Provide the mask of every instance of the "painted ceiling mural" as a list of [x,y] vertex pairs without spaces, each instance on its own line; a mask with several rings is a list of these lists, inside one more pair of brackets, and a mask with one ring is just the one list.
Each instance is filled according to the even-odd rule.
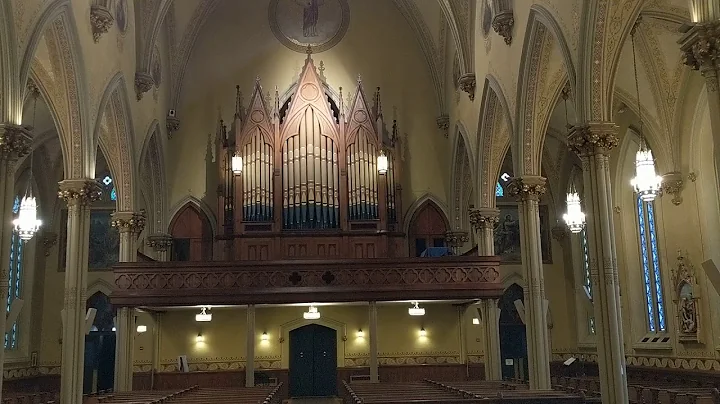
[[272,0],[269,7],[269,21],[273,32],[279,41],[289,48],[299,52],[304,52],[310,47],[314,53],[321,52],[329,49],[336,45],[343,37],[349,27],[349,7],[346,0]]

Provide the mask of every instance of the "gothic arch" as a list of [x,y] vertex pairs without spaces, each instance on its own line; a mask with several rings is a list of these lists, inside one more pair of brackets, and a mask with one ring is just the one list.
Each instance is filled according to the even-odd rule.
[[148,210],[153,209],[148,212],[148,219],[152,219],[152,223],[150,223],[149,230],[153,232],[162,232],[166,227],[166,203],[167,197],[166,193],[167,189],[166,185],[165,168],[161,142],[161,128],[158,121],[154,120],[149,126],[141,154],[140,161],[140,165],[138,171],[140,180],[139,185],[144,190],[149,203],[146,205]]
[[[22,108],[20,104],[12,105],[14,92],[22,92],[19,87],[17,67],[17,46],[15,40],[14,24],[7,23],[0,26],[0,118],[4,122],[16,120],[16,111]],[[0,0],[0,21],[12,21],[11,15],[12,7],[9,0]]]
[[[136,48],[137,58],[137,72],[150,74],[154,47],[158,39],[162,25],[173,3],[173,0],[163,0],[157,1],[141,0],[135,2],[135,8],[134,12],[135,16]],[[149,24],[143,24],[144,21],[149,22]]]
[[[346,323],[330,318],[324,316],[316,320],[306,320],[301,317],[281,325],[279,332],[281,337],[286,341],[290,341],[290,332],[301,327],[312,324],[317,324],[335,330],[337,334],[338,343],[337,344],[337,367],[345,366],[344,362],[345,354],[345,344],[341,343],[347,336],[347,327]],[[290,343],[283,343],[281,359],[283,368],[288,368],[290,355],[289,347]]]
[[464,127],[459,120],[456,129],[457,134],[454,138],[454,143],[452,159],[451,184],[452,189],[450,205],[453,216],[451,221],[454,230],[469,230],[468,208],[475,203],[473,199],[474,193],[474,164],[470,147]]
[[417,213],[428,204],[431,203],[435,205],[443,216],[447,227],[449,228],[449,223],[447,218],[449,217],[447,205],[438,198],[433,193],[425,193],[411,204],[405,216],[404,225],[404,230],[405,234],[408,234],[410,227],[410,223]]
[[[43,11],[33,29],[20,66],[20,84],[26,83],[31,67],[35,70],[35,81],[39,87],[44,87],[44,95],[50,109],[55,111],[56,124],[60,136],[68,147],[64,148],[64,170],[66,178],[87,178],[92,176],[94,169],[94,145],[90,128],[90,121],[87,116],[85,75],[80,43],[73,11],[69,0],[56,0]],[[61,87],[58,92],[48,91],[54,85],[46,73],[43,78],[38,74],[37,63],[33,63],[38,43],[44,35],[52,35],[55,41],[48,41],[60,47],[54,51],[59,59],[55,61],[55,65],[62,66]],[[63,110],[67,115],[62,117],[56,112]]]
[[495,183],[507,151],[511,147],[510,134],[514,133],[512,117],[506,98],[496,78],[488,74],[485,81],[478,125],[479,130],[478,149],[477,153],[479,174],[477,178],[476,194],[479,199],[480,207],[495,207]]
[[171,232],[173,224],[173,220],[182,210],[188,206],[192,206],[199,212],[205,215],[210,224],[212,230],[212,234],[217,234],[216,223],[216,218],[209,206],[204,202],[193,196],[189,195],[174,205],[169,216],[172,218],[168,226],[167,233]]
[[[131,132],[133,128],[124,77],[119,71],[110,81],[105,89],[98,108],[93,135],[94,144],[99,144],[113,173],[113,177],[118,185],[116,187],[118,195],[117,201],[118,211],[132,211],[137,204],[134,155],[133,137]],[[103,118],[107,119],[107,128],[103,128]]]

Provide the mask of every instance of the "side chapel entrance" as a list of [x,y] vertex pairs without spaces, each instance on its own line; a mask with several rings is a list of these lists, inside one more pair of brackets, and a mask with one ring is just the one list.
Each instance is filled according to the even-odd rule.
[[325,397],[337,395],[337,334],[336,330],[316,324],[310,324],[290,331],[290,359],[289,380],[291,397]]

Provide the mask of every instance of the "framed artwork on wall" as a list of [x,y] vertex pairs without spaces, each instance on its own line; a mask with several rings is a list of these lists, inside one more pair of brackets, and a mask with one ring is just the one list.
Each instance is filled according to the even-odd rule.
[[[520,222],[518,209],[518,205],[513,203],[498,203],[496,207],[500,210],[499,220],[494,229],[494,242],[496,255],[500,256],[502,264],[521,264],[520,231]],[[539,209],[540,221],[540,231],[542,258],[544,264],[552,264],[550,237],[549,214],[547,205],[540,205]]]
[[[90,215],[90,231],[89,242],[88,269],[91,271],[104,271],[111,270],[112,266],[119,261],[119,232],[111,226],[111,219],[112,209],[92,209]],[[64,271],[66,263],[67,235],[67,209],[61,212],[60,250],[59,257],[60,261],[58,267],[60,271]]]

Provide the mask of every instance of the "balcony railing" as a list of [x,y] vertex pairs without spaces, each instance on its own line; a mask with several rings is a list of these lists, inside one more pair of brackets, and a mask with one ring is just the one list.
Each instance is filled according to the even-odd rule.
[[259,261],[215,262],[143,262],[118,264],[114,267],[115,289],[111,297],[112,304],[123,306],[158,306],[293,303],[412,300],[433,300],[495,298],[501,296],[503,290],[500,277],[498,257],[459,257],[345,260]]

